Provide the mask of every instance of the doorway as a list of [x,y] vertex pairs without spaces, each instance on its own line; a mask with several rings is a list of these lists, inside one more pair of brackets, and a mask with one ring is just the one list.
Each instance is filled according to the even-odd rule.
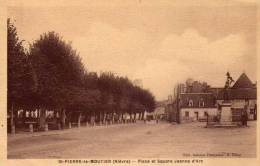
[[194,112],[195,114],[195,120],[198,121],[198,112]]

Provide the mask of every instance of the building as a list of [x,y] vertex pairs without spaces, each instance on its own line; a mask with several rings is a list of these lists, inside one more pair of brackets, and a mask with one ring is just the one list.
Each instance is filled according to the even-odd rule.
[[177,113],[177,109],[176,102],[172,102],[170,103],[171,102],[167,103],[166,107],[165,108],[166,120],[170,122],[178,122],[178,118],[177,120],[178,116]]
[[[200,83],[196,81],[190,83],[185,85],[188,87],[183,87],[177,86],[177,92],[175,100],[172,102],[167,104],[166,108],[166,112],[168,116],[169,121],[179,123],[197,121],[204,121],[207,119],[207,115],[217,116],[220,110],[220,106],[224,100],[224,88],[211,87],[204,83]],[[241,114],[243,110],[247,111],[249,121],[250,120],[256,120],[257,114],[257,85],[252,83],[252,82],[245,73],[242,73],[232,87],[227,90],[228,92],[229,100],[231,103],[232,121],[239,121],[241,118]],[[186,92],[183,92],[183,89],[186,89]]]
[[207,119],[207,115],[217,115],[217,109],[215,101],[216,101],[214,95],[211,93],[181,93],[180,96],[179,110],[180,112],[179,117],[180,115],[180,123],[184,122],[201,121],[206,121]]

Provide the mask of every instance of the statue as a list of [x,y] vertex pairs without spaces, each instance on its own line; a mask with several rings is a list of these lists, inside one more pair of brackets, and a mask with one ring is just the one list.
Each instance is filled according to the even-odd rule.
[[231,77],[229,72],[227,72],[226,75],[227,77],[226,82],[224,88],[224,96],[223,94],[224,102],[230,101],[229,100],[228,89],[229,89],[232,82],[234,82],[233,78]]

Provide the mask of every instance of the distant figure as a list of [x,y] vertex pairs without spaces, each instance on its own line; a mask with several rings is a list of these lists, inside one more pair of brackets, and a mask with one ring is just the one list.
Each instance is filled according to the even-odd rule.
[[242,126],[247,126],[247,122],[248,118],[246,110],[244,110],[243,109],[241,118]]

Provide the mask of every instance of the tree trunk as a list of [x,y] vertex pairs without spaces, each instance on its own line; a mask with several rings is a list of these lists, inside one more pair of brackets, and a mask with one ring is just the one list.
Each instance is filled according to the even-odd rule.
[[117,119],[118,123],[121,123],[121,112],[118,112],[117,116],[118,118]]
[[[26,110],[23,110],[22,116],[22,120],[24,126],[25,125],[26,115]],[[37,117],[38,119],[39,117],[39,112]]]
[[65,129],[65,122],[66,118],[65,109],[61,109],[61,125],[62,129]]
[[14,116],[13,114],[14,118],[13,116],[13,122],[14,126],[17,126],[19,118],[18,120],[18,110],[16,108],[13,112]]
[[57,110],[54,109],[53,114],[53,122],[56,126],[57,124]]
[[141,112],[139,112],[138,115],[138,120],[141,120]]
[[130,123],[132,123],[132,112],[130,112]]
[[81,111],[78,116],[78,127],[82,126],[81,125]]
[[10,118],[11,133],[14,134],[15,134],[15,130],[14,119],[14,107],[12,102],[11,111],[11,116],[10,114],[11,118],[10,116],[11,120]]
[[103,124],[106,124],[106,112],[104,110],[103,117]]
[[92,122],[93,126],[94,126],[96,119],[95,111],[94,113],[92,109],[91,111],[92,111],[91,115],[92,119]]
[[[37,109],[35,109],[37,114],[37,118],[39,119],[40,115],[39,110]],[[23,109],[23,111],[24,111],[24,110]],[[26,111],[25,110],[25,112],[26,112]]]
[[14,126],[14,107],[12,102],[11,109],[11,113],[10,117],[11,115],[10,119],[10,123],[11,127]]
[[122,123],[126,122],[124,120],[124,113],[121,114],[121,119]]
[[144,112],[141,112],[141,120],[144,120]]
[[112,113],[112,117],[111,118],[112,124],[114,124],[114,110]]
[[102,113],[103,112],[99,111],[99,125],[102,125],[102,121],[103,117],[102,118]]

